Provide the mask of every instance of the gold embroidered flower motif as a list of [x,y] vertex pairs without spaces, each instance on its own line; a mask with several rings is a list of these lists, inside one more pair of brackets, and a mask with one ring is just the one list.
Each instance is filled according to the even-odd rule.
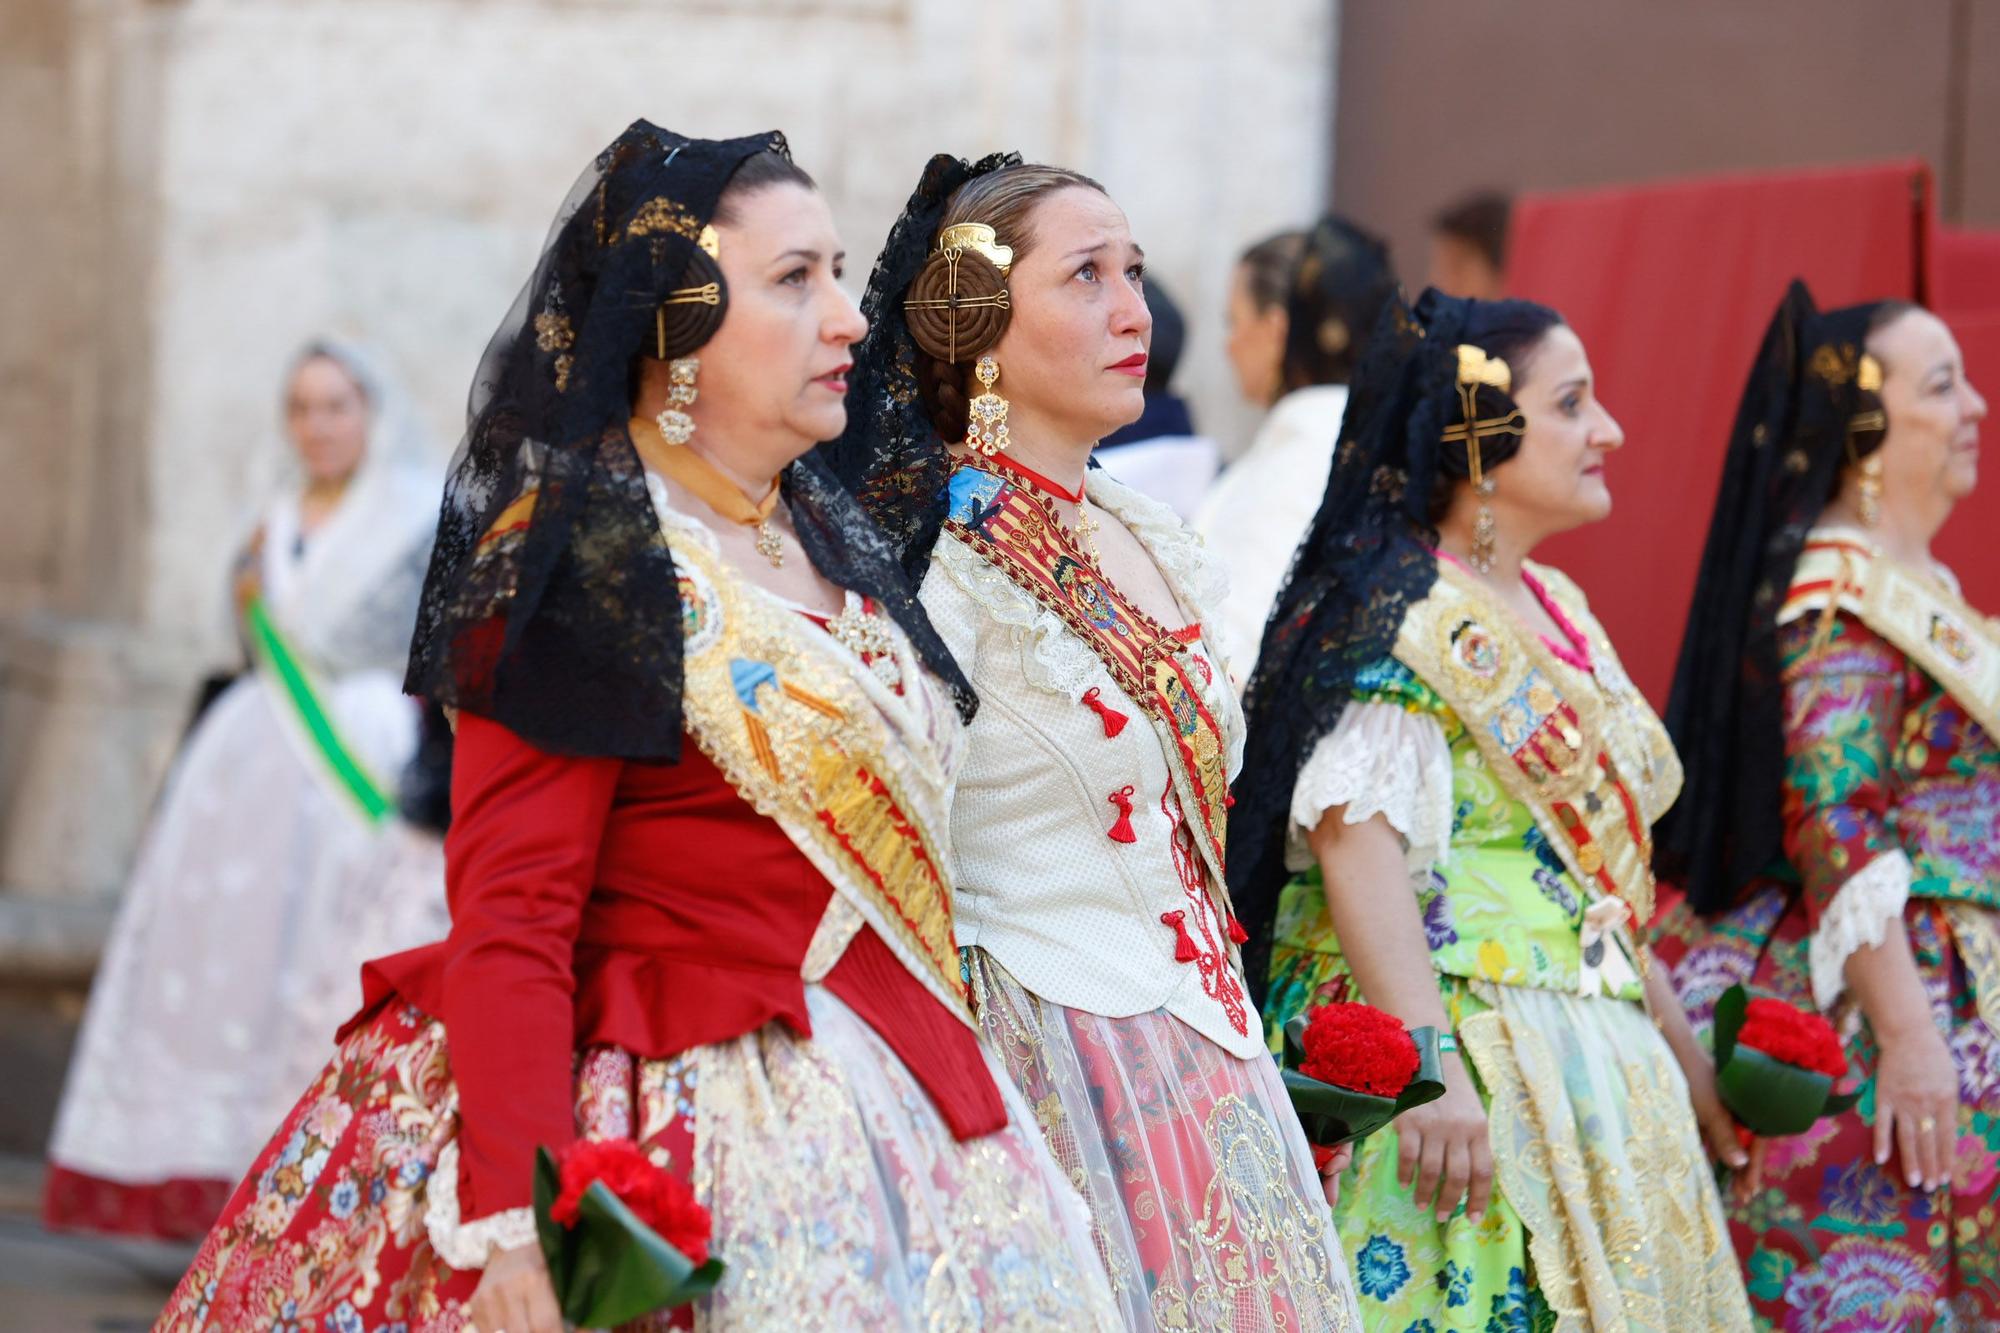
[[551,310],[546,310],[536,315],[534,322],[537,345],[540,350],[546,353],[566,351],[574,344],[574,331],[567,315]]
[[1853,344],[1825,344],[1816,349],[1810,359],[1808,367],[1809,374],[1824,381],[1831,386],[1840,386],[1855,378],[1858,368],[1857,352]]
[[896,639],[885,617],[869,613],[859,605],[851,605],[827,622],[828,633],[839,643],[864,661],[876,677],[892,689],[902,682],[902,671],[895,654]]
[[656,196],[639,207],[625,226],[621,239],[629,239],[658,234],[678,234],[690,240],[699,240],[703,227],[702,222],[678,202],[663,196]]

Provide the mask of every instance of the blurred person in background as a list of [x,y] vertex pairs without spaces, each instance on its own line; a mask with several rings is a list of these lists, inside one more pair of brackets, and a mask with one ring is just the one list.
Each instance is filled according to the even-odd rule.
[[1653,913],[1650,825],[1673,802],[1682,774],[1665,730],[1630,681],[1575,583],[1529,556],[1545,539],[1611,515],[1606,466],[1625,438],[1600,399],[1582,342],[1553,309],[1521,301],[1467,302],[1431,290],[1378,325],[1321,508],[1278,605],[1244,706],[1250,742],[1230,821],[1230,879],[1247,938],[1243,954],[1275,1048],[1286,1021],[1328,1001],[1361,1001],[1439,1032],[1445,1093],[1358,1144],[1335,1209],[1370,1330],[1576,1327],[1748,1333],[1751,1315],[1703,1146],[1735,1165],[1747,1158],[1663,966],[1648,966],[1638,931]]
[[693,140],[639,120],[601,153],[568,195],[531,276],[481,358],[417,621],[409,687],[457,713],[448,939],[368,963],[365,1003],[342,1030],[337,1054],[282,1119],[170,1301],[161,1330],[367,1329],[563,1333],[532,1205],[536,1150],[615,1141],[668,1173],[692,1238],[727,1266],[715,1289],[646,1328],[1116,1328],[1083,1209],[974,1027],[954,945],[943,819],[973,697],[871,522],[813,451],[845,424],[850,348],[867,326],[839,284],[846,256],[824,199],[776,134]]
[[1115,478],[1134,489],[1169,504],[1185,520],[1191,518],[1200,499],[1216,476],[1221,457],[1215,441],[1196,432],[1188,405],[1171,387],[1185,344],[1185,323],[1179,308],[1156,277],[1148,276],[1144,296],[1154,322],[1144,380],[1145,408],[1140,419],[1111,432],[1099,444],[1093,456]]
[[1692,1014],[1708,1023],[1718,994],[1736,983],[1827,1014],[1844,1036],[1848,1069],[1865,1093],[1856,1107],[1768,1145],[1760,1189],[1734,1205],[1732,1231],[1759,1315],[1788,1330],[2000,1329],[2000,1234],[1994,1219],[2000,1104],[2000,626],[1961,599],[1957,578],[1929,553],[1933,539],[1977,482],[1979,429],[1987,411],[1948,326],[1926,310],[1895,299],[1821,312],[1797,282],[1774,315],[1740,402],[1666,718],[1688,769],[1687,793],[1658,836],[1661,874],[1684,885],[1687,903],[1663,919],[1659,947]]
[[[1306,234],[1299,259],[1287,277],[1275,385],[1280,393],[1249,449],[1226,469],[1198,510],[1195,524],[1228,572],[1230,593],[1212,629],[1239,689],[1253,670],[1266,620],[1324,490],[1347,399],[1347,384],[1359,364],[1380,311],[1396,289],[1387,245],[1339,215],[1327,215]],[[1260,341],[1271,317],[1251,316]],[[1247,383],[1251,365],[1238,363],[1239,377]]]
[[1287,310],[1292,274],[1304,249],[1306,234],[1303,230],[1289,230],[1270,235],[1245,249],[1232,270],[1226,306],[1227,341],[1224,347],[1242,397],[1261,411],[1267,411],[1284,393],[1283,366],[1287,329]]
[[1429,285],[1452,296],[1492,301],[1504,296],[1507,246],[1512,204],[1509,195],[1495,191],[1478,191],[1462,197],[1439,211],[1431,221]]
[[359,1002],[358,964],[373,952],[438,937],[445,928],[441,857],[435,835],[407,827],[397,814],[398,783],[419,745],[421,710],[400,688],[437,506],[437,483],[409,405],[374,356],[351,344],[326,338],[308,344],[288,369],[283,400],[285,431],[300,474],[284,483],[241,550],[231,583],[238,628],[253,665],[203,710],[181,748],[145,835],[82,1022],[52,1140],[43,1216],[50,1227],[172,1239],[201,1236],[296,1088],[331,1052],[329,1025]]

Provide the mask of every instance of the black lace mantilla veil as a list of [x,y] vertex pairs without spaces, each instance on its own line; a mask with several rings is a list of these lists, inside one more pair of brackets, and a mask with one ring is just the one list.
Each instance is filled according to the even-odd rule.
[[1332,732],[1351,698],[1358,673],[1390,654],[1407,609],[1428,595],[1437,577],[1436,536],[1426,510],[1439,475],[1442,433],[1458,418],[1456,345],[1470,336],[1478,303],[1427,290],[1412,311],[1399,293],[1384,308],[1352,382],[1324,499],[1299,549],[1266,629],[1244,702],[1248,744],[1229,825],[1229,876],[1234,904],[1248,935],[1243,962],[1252,993],[1261,995],[1266,984],[1277,902],[1286,880],[1285,851],[1293,792],[1298,774],[1320,739]]
[[1782,855],[1781,784],[1785,759],[1777,617],[1808,534],[1829,501],[1858,416],[1881,410],[1878,396],[1860,386],[1858,370],[1868,326],[1880,306],[1868,303],[1820,313],[1803,283],[1794,280],[1768,327],[1739,402],[1667,709],[1666,724],[1686,768],[1683,792],[1656,831],[1656,870],[1663,881],[1681,884],[1696,911],[1711,914],[1728,909],[1747,882],[1769,871]]
[[1016,152],[990,154],[973,164],[946,154],[935,155],[926,166],[918,186],[894,224],[871,274],[861,307],[870,329],[856,353],[850,386],[849,424],[840,439],[821,448],[841,481],[853,491],[887,535],[911,584],[921,584],[947,511],[947,486],[955,463],[926,410],[918,385],[915,344],[904,317],[903,298],[930,256],[946,204],[965,182],[1023,161]]
[[[471,391],[466,432],[446,484],[435,547],[419,610],[406,685],[411,693],[500,722],[540,748],[556,753],[673,761],[681,744],[681,610],[677,579],[629,432],[634,359],[649,347],[661,299],[686,284],[701,233],[734,171],[758,152],[789,153],[778,132],[720,141],[690,139],[638,120],[597,157],[566,198],[531,277],[482,355]],[[947,682],[968,717],[974,695],[901,577],[890,546],[821,460],[811,453],[785,470],[783,493],[802,545],[815,567],[831,581],[871,597],[910,634],[922,660]]]

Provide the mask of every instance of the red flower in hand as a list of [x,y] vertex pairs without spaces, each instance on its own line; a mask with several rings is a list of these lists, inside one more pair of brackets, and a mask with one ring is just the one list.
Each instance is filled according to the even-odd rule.
[[549,1210],[550,1219],[565,1227],[575,1226],[582,1197],[591,1184],[601,1182],[643,1222],[698,1267],[707,1261],[713,1223],[684,1180],[649,1161],[637,1144],[627,1139],[574,1142],[558,1156],[561,1190]]
[[1298,1070],[1309,1078],[1365,1094],[1393,1098],[1401,1094],[1419,1071],[1420,1057],[1417,1046],[1400,1020],[1380,1009],[1357,1003],[1329,1003],[1312,1010],[1302,1037],[1304,1056]]
[[1848,1066],[1841,1043],[1830,1023],[1821,1015],[1804,1011],[1775,998],[1759,997],[1748,1000],[1744,1022],[1737,1036],[1737,1045],[1751,1047],[1784,1064],[1825,1074],[1836,1081],[1844,1075]]

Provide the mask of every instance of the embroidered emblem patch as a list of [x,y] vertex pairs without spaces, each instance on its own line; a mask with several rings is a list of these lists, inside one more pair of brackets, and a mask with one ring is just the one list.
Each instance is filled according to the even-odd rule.
[[698,571],[683,568],[677,571],[677,582],[683,618],[682,633],[684,652],[690,656],[699,654],[714,644],[721,633],[722,617],[719,600],[714,589]]
[[1454,670],[1462,673],[1473,681],[1492,682],[1501,670],[1501,653],[1498,643],[1488,630],[1475,620],[1466,617],[1455,623],[1448,632],[1449,648],[1448,659]]
[[1967,633],[1954,619],[1942,612],[1932,612],[1929,637],[1933,645],[1960,666],[1970,665],[1976,652]]

